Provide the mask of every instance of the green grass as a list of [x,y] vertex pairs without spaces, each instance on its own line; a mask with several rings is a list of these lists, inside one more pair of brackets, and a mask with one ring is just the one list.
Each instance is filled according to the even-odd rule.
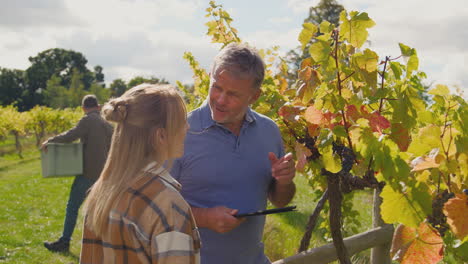
[[38,150],[30,150],[24,153],[24,160],[18,159],[16,153],[0,157],[0,263],[77,263],[80,249],[81,221],[77,224],[77,228],[73,236],[70,254],[55,254],[50,252],[43,247],[43,242],[57,239],[61,236],[66,205],[72,178],[61,178],[45,179],[41,177],[39,154]]
[[[69,254],[63,254],[51,253],[43,247],[43,242],[57,239],[61,236],[66,205],[73,178],[41,178],[39,153],[34,147],[30,147],[23,154],[25,158],[19,159],[15,153],[0,156],[0,263],[77,263],[80,250],[80,240],[82,232],[82,215],[81,213],[73,236]],[[296,205],[299,211],[267,216],[264,239],[265,245],[265,252],[272,261],[296,254],[297,250],[310,214],[315,207],[316,196],[304,177],[298,175],[295,179],[298,190],[292,204]],[[371,222],[371,195],[365,191],[355,196],[354,203],[361,213],[359,220],[362,224],[359,232],[369,229]],[[319,246],[328,243],[323,237],[323,232],[316,226],[311,241],[311,247]],[[369,252],[362,252],[359,257],[353,259],[353,263],[367,263]]]

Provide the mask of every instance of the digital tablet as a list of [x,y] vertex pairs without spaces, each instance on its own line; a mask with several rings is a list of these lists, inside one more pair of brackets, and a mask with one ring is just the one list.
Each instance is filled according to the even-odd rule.
[[254,212],[238,214],[237,214],[233,216],[238,218],[240,217],[244,217],[253,216],[270,214],[286,212],[293,211],[295,211],[296,207],[297,206],[288,206],[290,207],[278,208],[270,209],[266,210],[262,210]]

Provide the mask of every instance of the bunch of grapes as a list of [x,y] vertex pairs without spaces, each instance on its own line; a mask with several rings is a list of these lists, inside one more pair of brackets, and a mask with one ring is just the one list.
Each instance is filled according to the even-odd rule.
[[306,148],[308,148],[311,152],[312,153],[311,155],[307,157],[307,161],[310,161],[318,159],[320,156],[320,154],[316,146],[315,145],[316,141],[316,137],[311,137],[306,129],[304,137],[299,138],[298,141],[299,143],[304,144]]
[[355,164],[356,157],[354,153],[350,148],[340,145],[333,143],[333,150],[334,152],[339,154],[342,160],[342,169],[344,172],[348,172],[352,169],[354,162]]
[[432,204],[432,215],[428,216],[428,220],[431,225],[438,230],[438,231],[442,238],[448,229],[449,228],[446,221],[447,219],[445,215],[443,213],[443,209],[444,205],[447,201],[456,196],[452,193],[448,193],[450,192],[447,190],[445,190],[441,193],[437,194],[437,196],[433,199]]

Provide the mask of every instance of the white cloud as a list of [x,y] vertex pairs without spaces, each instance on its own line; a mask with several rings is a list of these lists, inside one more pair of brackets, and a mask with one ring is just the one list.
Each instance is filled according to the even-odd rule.
[[297,47],[299,44],[297,38],[301,29],[297,28],[296,29],[292,29],[286,32],[279,32],[271,30],[267,31],[259,31],[246,35],[244,40],[255,46],[259,48],[270,48],[274,46],[279,46],[284,51]]
[[310,7],[312,6],[316,6],[320,1],[321,0],[288,0],[287,2],[287,6],[295,13],[308,13]]
[[200,5],[198,0],[190,1],[173,0],[171,1],[158,0],[152,1],[139,1],[105,0],[96,1],[92,0],[83,0],[77,1],[71,0],[67,0],[67,4],[70,9],[74,10],[81,19],[87,22],[86,28],[97,35],[102,34],[120,36],[140,30],[145,31],[149,31],[153,28],[158,27],[160,24],[176,20],[184,20],[188,21],[194,17],[195,12]]
[[66,27],[72,25],[76,25],[82,22],[74,15],[72,10],[68,9],[61,0],[47,0],[30,2],[32,1],[15,1],[1,0],[0,3],[1,7],[0,12],[0,27],[18,30],[25,28],[54,27]]
[[283,17],[273,17],[268,19],[268,23],[271,23],[276,25],[281,24],[290,23],[292,21],[291,17],[287,16]]
[[468,85],[468,52],[464,52],[466,53],[455,54],[447,57],[440,72],[436,72],[433,76],[434,83],[439,83],[456,86],[465,87],[465,91],[467,91]]

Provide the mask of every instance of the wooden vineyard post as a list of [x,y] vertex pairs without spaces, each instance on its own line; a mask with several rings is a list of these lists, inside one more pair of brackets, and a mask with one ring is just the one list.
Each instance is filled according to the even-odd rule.
[[[371,251],[371,264],[391,264],[390,250],[392,241],[390,240],[388,243],[382,244],[372,248]],[[382,203],[382,199],[380,196],[381,191],[378,188],[374,190],[373,203],[373,228],[388,226],[391,226],[393,230],[393,225],[387,224],[382,220],[380,210],[380,206]]]

